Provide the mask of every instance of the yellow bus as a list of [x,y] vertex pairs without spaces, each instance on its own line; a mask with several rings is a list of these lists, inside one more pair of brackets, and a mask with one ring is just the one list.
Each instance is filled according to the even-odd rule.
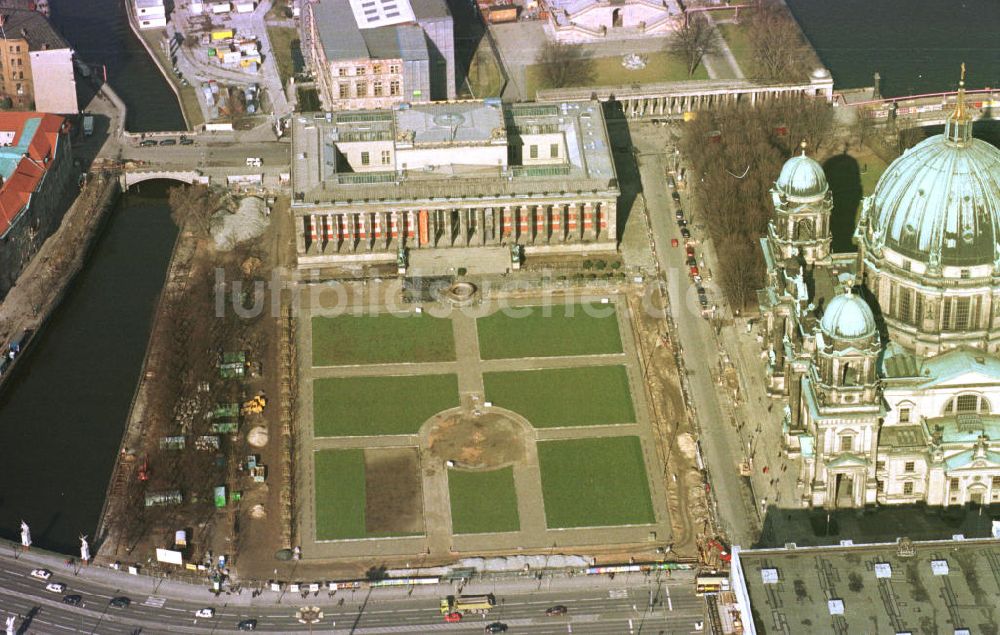
[[714,595],[719,593],[731,589],[728,576],[714,575],[697,575],[695,581],[696,585],[695,596]]
[[485,595],[464,595],[456,596],[450,595],[441,599],[440,609],[442,614],[459,613],[475,613],[484,614],[489,612],[496,604],[495,597],[491,594]]

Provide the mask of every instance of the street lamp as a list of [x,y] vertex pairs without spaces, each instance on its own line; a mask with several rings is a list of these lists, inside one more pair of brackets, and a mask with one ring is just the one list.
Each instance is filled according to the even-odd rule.
[[302,607],[297,610],[295,616],[298,621],[309,626],[309,632],[311,635],[313,625],[318,623],[323,619],[324,615],[320,607],[314,606],[308,606],[306,607]]

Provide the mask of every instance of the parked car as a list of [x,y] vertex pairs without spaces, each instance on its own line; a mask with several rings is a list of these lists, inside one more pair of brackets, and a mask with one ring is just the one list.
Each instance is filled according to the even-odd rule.
[[196,618],[212,618],[215,614],[215,610],[212,608],[204,608],[198,609],[195,613]]
[[678,227],[686,227],[687,225],[687,221],[683,217],[678,219],[677,218],[676,224],[677,222]]
[[180,140],[180,145],[185,145],[183,146],[192,145],[196,142],[192,139],[187,137],[182,137]]
[[684,218],[684,213],[682,209],[676,209],[675,212],[675,218],[679,220]]
[[122,596],[117,596],[110,599],[109,606],[116,608],[123,609],[127,608],[131,605],[131,601],[128,597]]
[[671,194],[672,199],[676,202],[680,202],[680,194],[675,189]]
[[79,606],[82,602],[82,596],[78,594],[74,594],[70,595],[63,596],[62,603],[73,606]]
[[699,276],[700,276],[700,274],[697,266],[689,266],[689,272],[692,277]]
[[177,140],[172,138],[167,138],[159,141],[158,145],[163,146],[172,146],[177,144]]
[[687,239],[691,237],[691,233],[689,229],[687,227],[683,227],[680,229],[680,233],[683,238]]
[[66,585],[62,583],[56,582],[51,582],[46,585],[46,590],[55,593],[63,593],[66,589]]
[[697,266],[697,262],[696,258],[692,257],[688,257],[686,260],[686,264],[690,267],[692,267]]
[[678,239],[674,238],[675,239],[671,239],[671,246],[673,247],[677,247],[679,246],[679,242]]
[[498,633],[502,633],[507,632],[508,628],[506,624],[501,622],[495,622],[488,624],[485,628],[485,632],[493,634]]
[[147,140],[143,140],[139,143],[140,147],[152,147],[157,145],[157,141],[153,139],[145,139]]
[[702,308],[707,308],[708,304],[708,299],[706,295],[698,295],[699,303],[700,304]]
[[453,612],[446,614],[444,618],[445,622],[451,623],[455,623],[460,622],[462,618],[462,614],[459,612]]
[[30,572],[30,576],[42,580],[48,580],[52,575],[51,571],[44,569],[35,569]]
[[565,615],[568,611],[567,607],[563,605],[558,605],[547,608],[545,612],[546,616],[556,616]]
[[673,176],[668,176],[667,180],[669,188],[672,190],[676,190],[676,182]]
[[693,246],[688,245],[687,247],[686,245],[686,256],[690,258],[692,258],[696,256],[695,251]]
[[237,626],[238,630],[243,631],[256,631],[257,621],[256,619],[246,619],[239,622]]

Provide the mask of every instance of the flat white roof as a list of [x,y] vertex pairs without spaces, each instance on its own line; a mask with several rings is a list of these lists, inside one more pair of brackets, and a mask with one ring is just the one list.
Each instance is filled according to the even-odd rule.
[[349,0],[350,5],[359,29],[367,29],[417,21],[409,0]]

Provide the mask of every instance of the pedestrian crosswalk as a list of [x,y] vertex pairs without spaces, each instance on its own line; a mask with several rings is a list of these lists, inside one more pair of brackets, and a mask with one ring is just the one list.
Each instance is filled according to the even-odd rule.
[[162,608],[166,602],[166,598],[157,596],[150,596],[142,603],[144,606],[148,606],[156,608]]
[[628,597],[628,589],[609,589],[609,599],[624,599]]

